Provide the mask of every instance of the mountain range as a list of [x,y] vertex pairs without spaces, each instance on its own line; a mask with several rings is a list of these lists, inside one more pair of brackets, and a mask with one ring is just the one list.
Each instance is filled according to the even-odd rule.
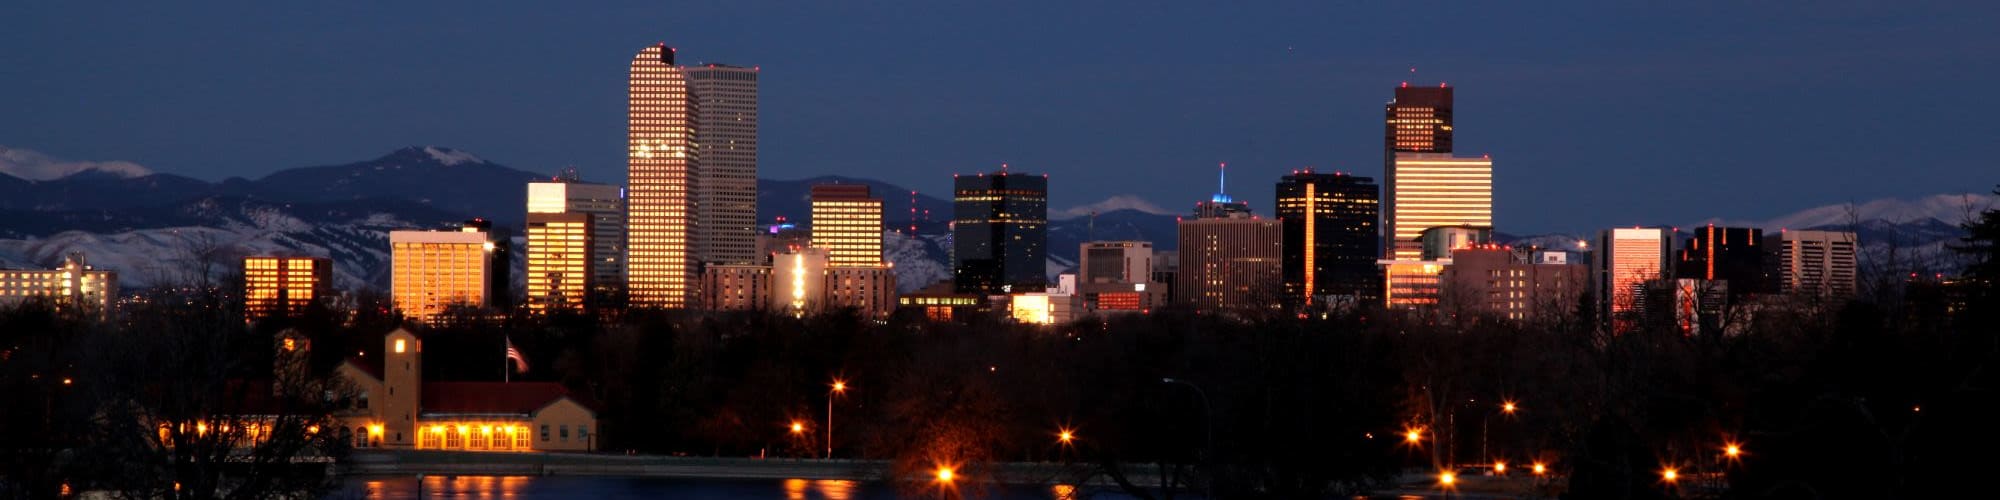
[[[166,282],[194,247],[221,246],[239,254],[270,253],[330,256],[336,261],[336,286],[387,288],[387,230],[444,227],[478,216],[518,229],[524,218],[525,182],[549,176],[491,162],[471,153],[437,146],[399,148],[373,160],[279,170],[258,179],[233,178],[212,182],[151,170],[130,162],[65,161],[28,150],[0,147],[0,267],[48,268],[69,251],[84,251],[95,266],[119,270],[122,284],[133,289]],[[1953,193],[1910,200],[1887,199],[1812,208],[1761,221],[1712,219],[1682,226],[1686,229],[1709,223],[1777,229],[1851,228],[1859,233],[1867,255],[1896,254],[1934,264],[1937,269],[1955,268],[1947,244],[1962,235],[1957,226],[1968,213],[2000,204],[2000,196]],[[760,222],[808,222],[810,186],[826,183],[864,184],[885,201],[885,256],[895,263],[900,287],[909,291],[950,277],[946,231],[953,207],[951,201],[879,180],[834,175],[794,180],[758,180]],[[1091,204],[1049,210],[1049,273],[1074,269],[1080,243],[1092,240],[1146,240],[1162,252],[1175,250],[1177,214],[1140,198],[1122,195]],[[1586,234],[1497,235],[1501,241],[1575,249]]]

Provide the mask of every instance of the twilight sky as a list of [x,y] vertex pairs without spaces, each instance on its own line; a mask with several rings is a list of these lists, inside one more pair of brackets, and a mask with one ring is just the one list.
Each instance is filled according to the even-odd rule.
[[1128,193],[1178,211],[1213,192],[1215,163],[1231,163],[1231,193],[1268,215],[1275,178],[1300,166],[1381,176],[1382,106],[1397,83],[1456,86],[1459,153],[1495,157],[1498,229],[1517,234],[1725,218],[1763,218],[1813,206],[1877,198],[1988,191],[2000,178],[1992,146],[2000,141],[2000,91],[2000,2],[1686,2],[1640,7],[1614,2],[1185,2],[583,2],[590,7],[558,8],[547,2],[327,2],[303,8],[288,2],[35,2],[0,4],[0,143],[78,160],[125,160],[198,178],[257,177],[281,168],[362,161],[408,144],[456,147],[517,168],[545,172],[574,164],[593,180],[622,182],[626,67],[635,51],[661,40],[678,47],[683,61],[761,66],[761,177],[787,179],[829,174],[873,177],[944,195],[952,172],[990,171],[1006,161],[1017,171],[1051,172],[1051,208],[1062,209]]

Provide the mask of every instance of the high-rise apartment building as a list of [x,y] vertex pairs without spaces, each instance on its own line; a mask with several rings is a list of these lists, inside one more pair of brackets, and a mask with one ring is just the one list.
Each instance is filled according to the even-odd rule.
[[954,176],[953,266],[955,287],[961,293],[1002,294],[1016,292],[1039,291],[1046,287],[1047,195],[1048,176],[1010,173],[1004,168],[999,172]]
[[811,245],[827,250],[830,266],[872,266],[882,264],[883,226],[883,203],[880,198],[872,196],[868,186],[856,184],[824,184],[812,186],[810,193],[812,210],[811,223]]
[[696,102],[694,142],[700,159],[696,184],[695,258],[702,263],[745,264],[760,262],[763,256],[757,255],[755,245],[757,214],[756,206],[758,159],[758,69],[717,64],[684,68],[687,82]]
[[1727,282],[1728,297],[1741,297],[1745,294],[1766,293],[1764,281],[1766,256],[1762,230],[1757,228],[1717,227],[1711,224],[1694,229],[1694,234],[1676,254],[1673,274],[1677,279]]
[[674,49],[661,44],[643,49],[634,58],[630,67],[628,95],[628,192],[627,295],[629,304],[636,307],[683,308],[692,300],[695,277],[696,182],[700,161],[695,139],[699,103],[693,98],[684,68],[676,65]]
[[1380,287],[1376,260],[1380,257],[1378,225],[1381,189],[1369,178],[1337,173],[1318,173],[1307,170],[1285,176],[1276,186],[1276,214],[1284,226],[1284,281],[1288,301],[1297,304],[1315,305],[1322,297],[1339,296],[1355,302],[1379,298]]
[[242,266],[246,322],[279,315],[297,317],[312,301],[327,298],[331,292],[332,260],[322,257],[249,256],[243,259]]
[[575,309],[590,305],[600,305],[620,295],[625,279],[624,250],[626,236],[624,191],[616,186],[575,182],[533,182],[528,184],[526,284],[527,305],[531,310]]
[[1766,266],[1772,280],[1771,284],[1780,293],[1796,296],[1833,298],[1837,300],[1852,297],[1856,292],[1857,263],[1856,254],[1858,248],[1856,234],[1851,232],[1810,230],[1784,230],[1776,235],[1767,235],[1764,242],[1770,261]]
[[1443,154],[1398,152],[1388,172],[1383,207],[1385,257],[1395,260],[1415,260],[1421,257],[1421,245],[1418,239],[1424,229],[1449,226],[1493,227],[1493,163],[1489,157],[1466,158]]
[[453,306],[482,307],[504,307],[505,301],[501,295],[508,289],[505,270],[510,264],[495,234],[477,225],[470,224],[458,231],[391,231],[392,298],[406,317],[428,322]]
[[82,251],[66,254],[59,268],[48,270],[0,269],[0,305],[14,305],[25,301],[39,299],[52,301],[56,307],[78,307],[101,314],[107,314],[117,299],[117,273],[109,270],[97,269],[89,265]]
[[1283,223],[1277,220],[1256,218],[1247,213],[1237,213],[1226,217],[1196,218],[1178,220],[1178,253],[1179,265],[1173,289],[1174,300],[1208,311],[1253,309],[1276,306],[1283,293]]
[[1647,303],[1645,290],[1648,283],[1660,280],[1667,276],[1668,257],[1672,241],[1667,229],[1634,227],[1605,230],[1600,233],[1595,249],[1593,272],[1594,290],[1602,317],[1608,319],[1614,332],[1628,331],[1645,314]]

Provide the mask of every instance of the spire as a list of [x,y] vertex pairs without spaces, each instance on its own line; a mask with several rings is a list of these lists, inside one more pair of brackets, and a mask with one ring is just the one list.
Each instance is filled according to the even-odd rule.
[[1226,162],[1219,164],[1218,181],[1218,192],[1213,195],[1210,201],[1220,203],[1227,203],[1233,201],[1226,193]]

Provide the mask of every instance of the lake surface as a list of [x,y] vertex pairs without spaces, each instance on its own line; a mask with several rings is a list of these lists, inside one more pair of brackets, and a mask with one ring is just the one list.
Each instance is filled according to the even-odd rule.
[[[799,500],[865,500],[932,497],[937,491],[920,489],[924,486],[838,480],[720,480],[622,477],[560,476],[426,476],[422,482],[422,499],[535,500],[566,499],[613,500],[636,499]],[[961,490],[965,497],[999,500],[1057,500],[1130,498],[1101,489],[1085,490],[1065,485],[1045,486],[975,486]],[[347,480],[343,488],[329,495],[328,500],[418,500],[419,482],[413,477],[364,477]]]

